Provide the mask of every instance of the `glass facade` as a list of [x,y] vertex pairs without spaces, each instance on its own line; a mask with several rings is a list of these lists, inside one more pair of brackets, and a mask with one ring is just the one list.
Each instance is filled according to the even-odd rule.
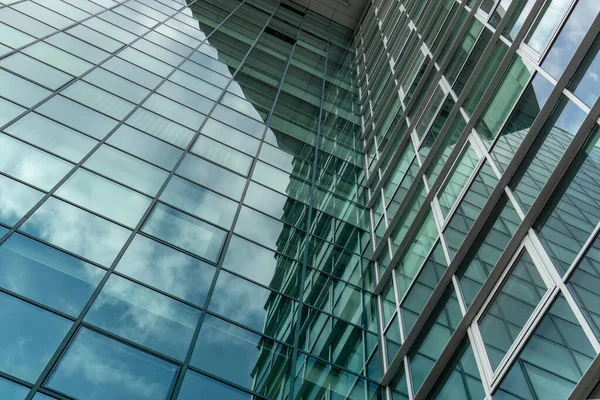
[[0,351],[0,399],[263,399],[267,400],[558,399],[587,397],[598,381],[600,341],[598,265],[600,153],[599,1],[595,0],[372,0],[354,31],[289,0],[0,0]]

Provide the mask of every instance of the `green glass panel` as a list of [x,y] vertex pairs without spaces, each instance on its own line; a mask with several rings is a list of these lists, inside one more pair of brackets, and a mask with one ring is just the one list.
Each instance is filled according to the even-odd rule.
[[595,352],[570,308],[565,299],[560,295],[545,315],[510,369],[494,395],[494,399],[501,400],[567,398],[575,386],[596,356]]
[[479,321],[480,331],[493,369],[496,369],[539,303],[547,288],[527,251],[523,250],[491,303]]

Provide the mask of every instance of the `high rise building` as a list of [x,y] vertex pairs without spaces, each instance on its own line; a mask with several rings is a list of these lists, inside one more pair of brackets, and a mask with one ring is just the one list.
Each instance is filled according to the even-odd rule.
[[594,0],[35,0],[0,0],[0,399],[266,400],[577,399],[600,397],[600,187],[600,1]]

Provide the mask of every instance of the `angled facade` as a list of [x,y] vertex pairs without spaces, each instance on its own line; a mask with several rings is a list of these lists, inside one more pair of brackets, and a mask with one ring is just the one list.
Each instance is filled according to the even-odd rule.
[[373,0],[358,17],[361,1],[215,0],[0,0],[0,357],[0,399],[268,400],[577,399],[600,397],[600,255],[600,151],[597,146],[600,135],[600,2],[591,0]]

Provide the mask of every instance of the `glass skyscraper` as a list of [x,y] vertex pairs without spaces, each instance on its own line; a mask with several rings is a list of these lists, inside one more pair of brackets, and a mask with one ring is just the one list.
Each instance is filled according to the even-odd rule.
[[168,400],[249,399],[278,400],[501,400],[582,399],[600,397],[600,89],[600,0],[371,0],[357,19],[349,15],[364,5],[357,0],[0,0],[0,400],[99,399]]

